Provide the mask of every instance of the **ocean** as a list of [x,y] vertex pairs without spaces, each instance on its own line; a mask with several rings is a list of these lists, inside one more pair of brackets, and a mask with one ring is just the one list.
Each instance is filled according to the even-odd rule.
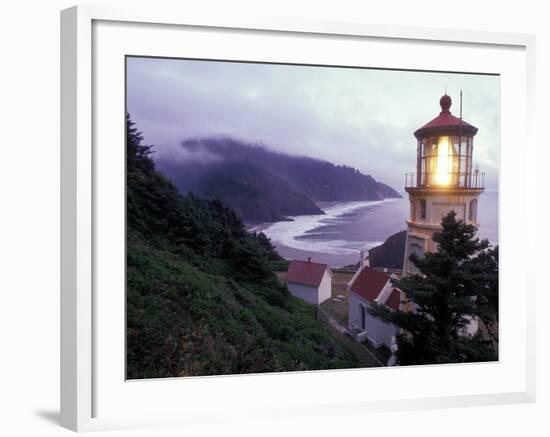
[[[280,255],[287,259],[306,259],[311,256],[312,261],[325,263],[333,267],[340,267],[358,262],[360,249],[366,250],[383,243],[386,238],[406,228],[405,222],[409,214],[409,203],[408,196],[397,199],[388,199],[381,201],[371,201],[336,203],[325,203],[319,205],[326,214],[320,215],[291,217],[292,221],[279,222],[257,226],[254,230],[262,230],[272,241]],[[480,197],[479,206],[479,226],[478,236],[486,238],[494,245],[498,244],[498,191],[484,192]]]

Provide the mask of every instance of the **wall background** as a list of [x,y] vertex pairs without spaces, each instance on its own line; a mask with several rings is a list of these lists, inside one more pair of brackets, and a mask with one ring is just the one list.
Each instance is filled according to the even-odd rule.
[[[3,4],[0,20],[0,240],[0,348],[0,427],[4,436],[47,436],[70,435],[58,426],[59,382],[59,10],[73,5],[76,1],[54,0],[28,0]],[[180,6],[226,14],[274,15],[284,17],[307,17],[316,19],[416,25],[425,26],[535,33],[537,37],[537,124],[541,145],[537,159],[540,206],[538,204],[539,254],[527,254],[543,273],[543,259],[548,256],[543,247],[548,247],[548,233],[542,232],[548,207],[541,202],[547,197],[548,181],[543,175],[549,155],[543,132],[549,118],[550,38],[545,2],[530,0],[515,2],[463,0],[459,3],[430,0],[379,2],[344,0],[333,2],[282,0],[266,2],[235,0],[231,2],[204,0],[200,2],[156,0],[153,5],[160,7]],[[550,407],[548,320],[549,299],[541,273],[538,277],[538,400],[536,404],[522,405],[306,419],[278,423],[183,429],[123,431],[115,435],[180,435],[186,431],[191,435],[208,435],[271,436],[303,434],[321,436],[347,435],[359,431],[373,435],[432,435],[461,436],[465,433],[476,435],[547,435],[550,427],[544,415]],[[151,6],[151,2],[140,0],[99,1],[95,4]],[[518,143],[518,153],[522,153],[522,145]]]

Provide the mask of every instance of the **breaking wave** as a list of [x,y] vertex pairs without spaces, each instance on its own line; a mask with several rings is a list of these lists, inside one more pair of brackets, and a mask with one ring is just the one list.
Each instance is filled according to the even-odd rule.
[[368,249],[383,243],[383,241],[351,240],[344,240],[330,237],[339,235],[338,226],[352,221],[365,210],[389,201],[391,200],[381,200],[379,201],[365,201],[340,203],[323,208],[325,215],[311,215],[290,217],[292,221],[277,222],[269,225],[261,230],[277,245],[282,245],[291,248],[309,252],[319,252],[336,255],[352,255],[363,249]]

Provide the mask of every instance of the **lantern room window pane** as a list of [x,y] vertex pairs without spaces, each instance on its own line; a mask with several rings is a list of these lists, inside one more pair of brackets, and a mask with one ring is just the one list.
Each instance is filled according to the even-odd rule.
[[448,136],[439,136],[441,137],[434,138],[431,143],[430,172],[432,176],[431,179],[431,183],[441,186],[457,185],[458,180],[458,164],[459,164],[456,146],[452,141],[452,137]]

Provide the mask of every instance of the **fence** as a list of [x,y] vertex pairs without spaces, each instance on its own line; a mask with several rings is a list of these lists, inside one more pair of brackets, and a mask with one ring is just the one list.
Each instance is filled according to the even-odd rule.
[[[403,271],[402,269],[397,269],[378,267],[370,267],[373,268],[373,269],[387,274],[390,275],[394,274],[398,276],[402,275]],[[357,272],[358,268],[356,267],[350,267],[348,268],[333,268],[331,269],[333,273],[344,273],[353,274]]]
[[334,333],[339,337],[350,352],[354,354],[359,361],[366,367],[382,367],[386,366],[375,354],[364,345],[358,341],[355,337],[351,335],[347,327],[340,321],[333,317],[326,311],[319,306],[317,309],[317,319],[322,322]]

